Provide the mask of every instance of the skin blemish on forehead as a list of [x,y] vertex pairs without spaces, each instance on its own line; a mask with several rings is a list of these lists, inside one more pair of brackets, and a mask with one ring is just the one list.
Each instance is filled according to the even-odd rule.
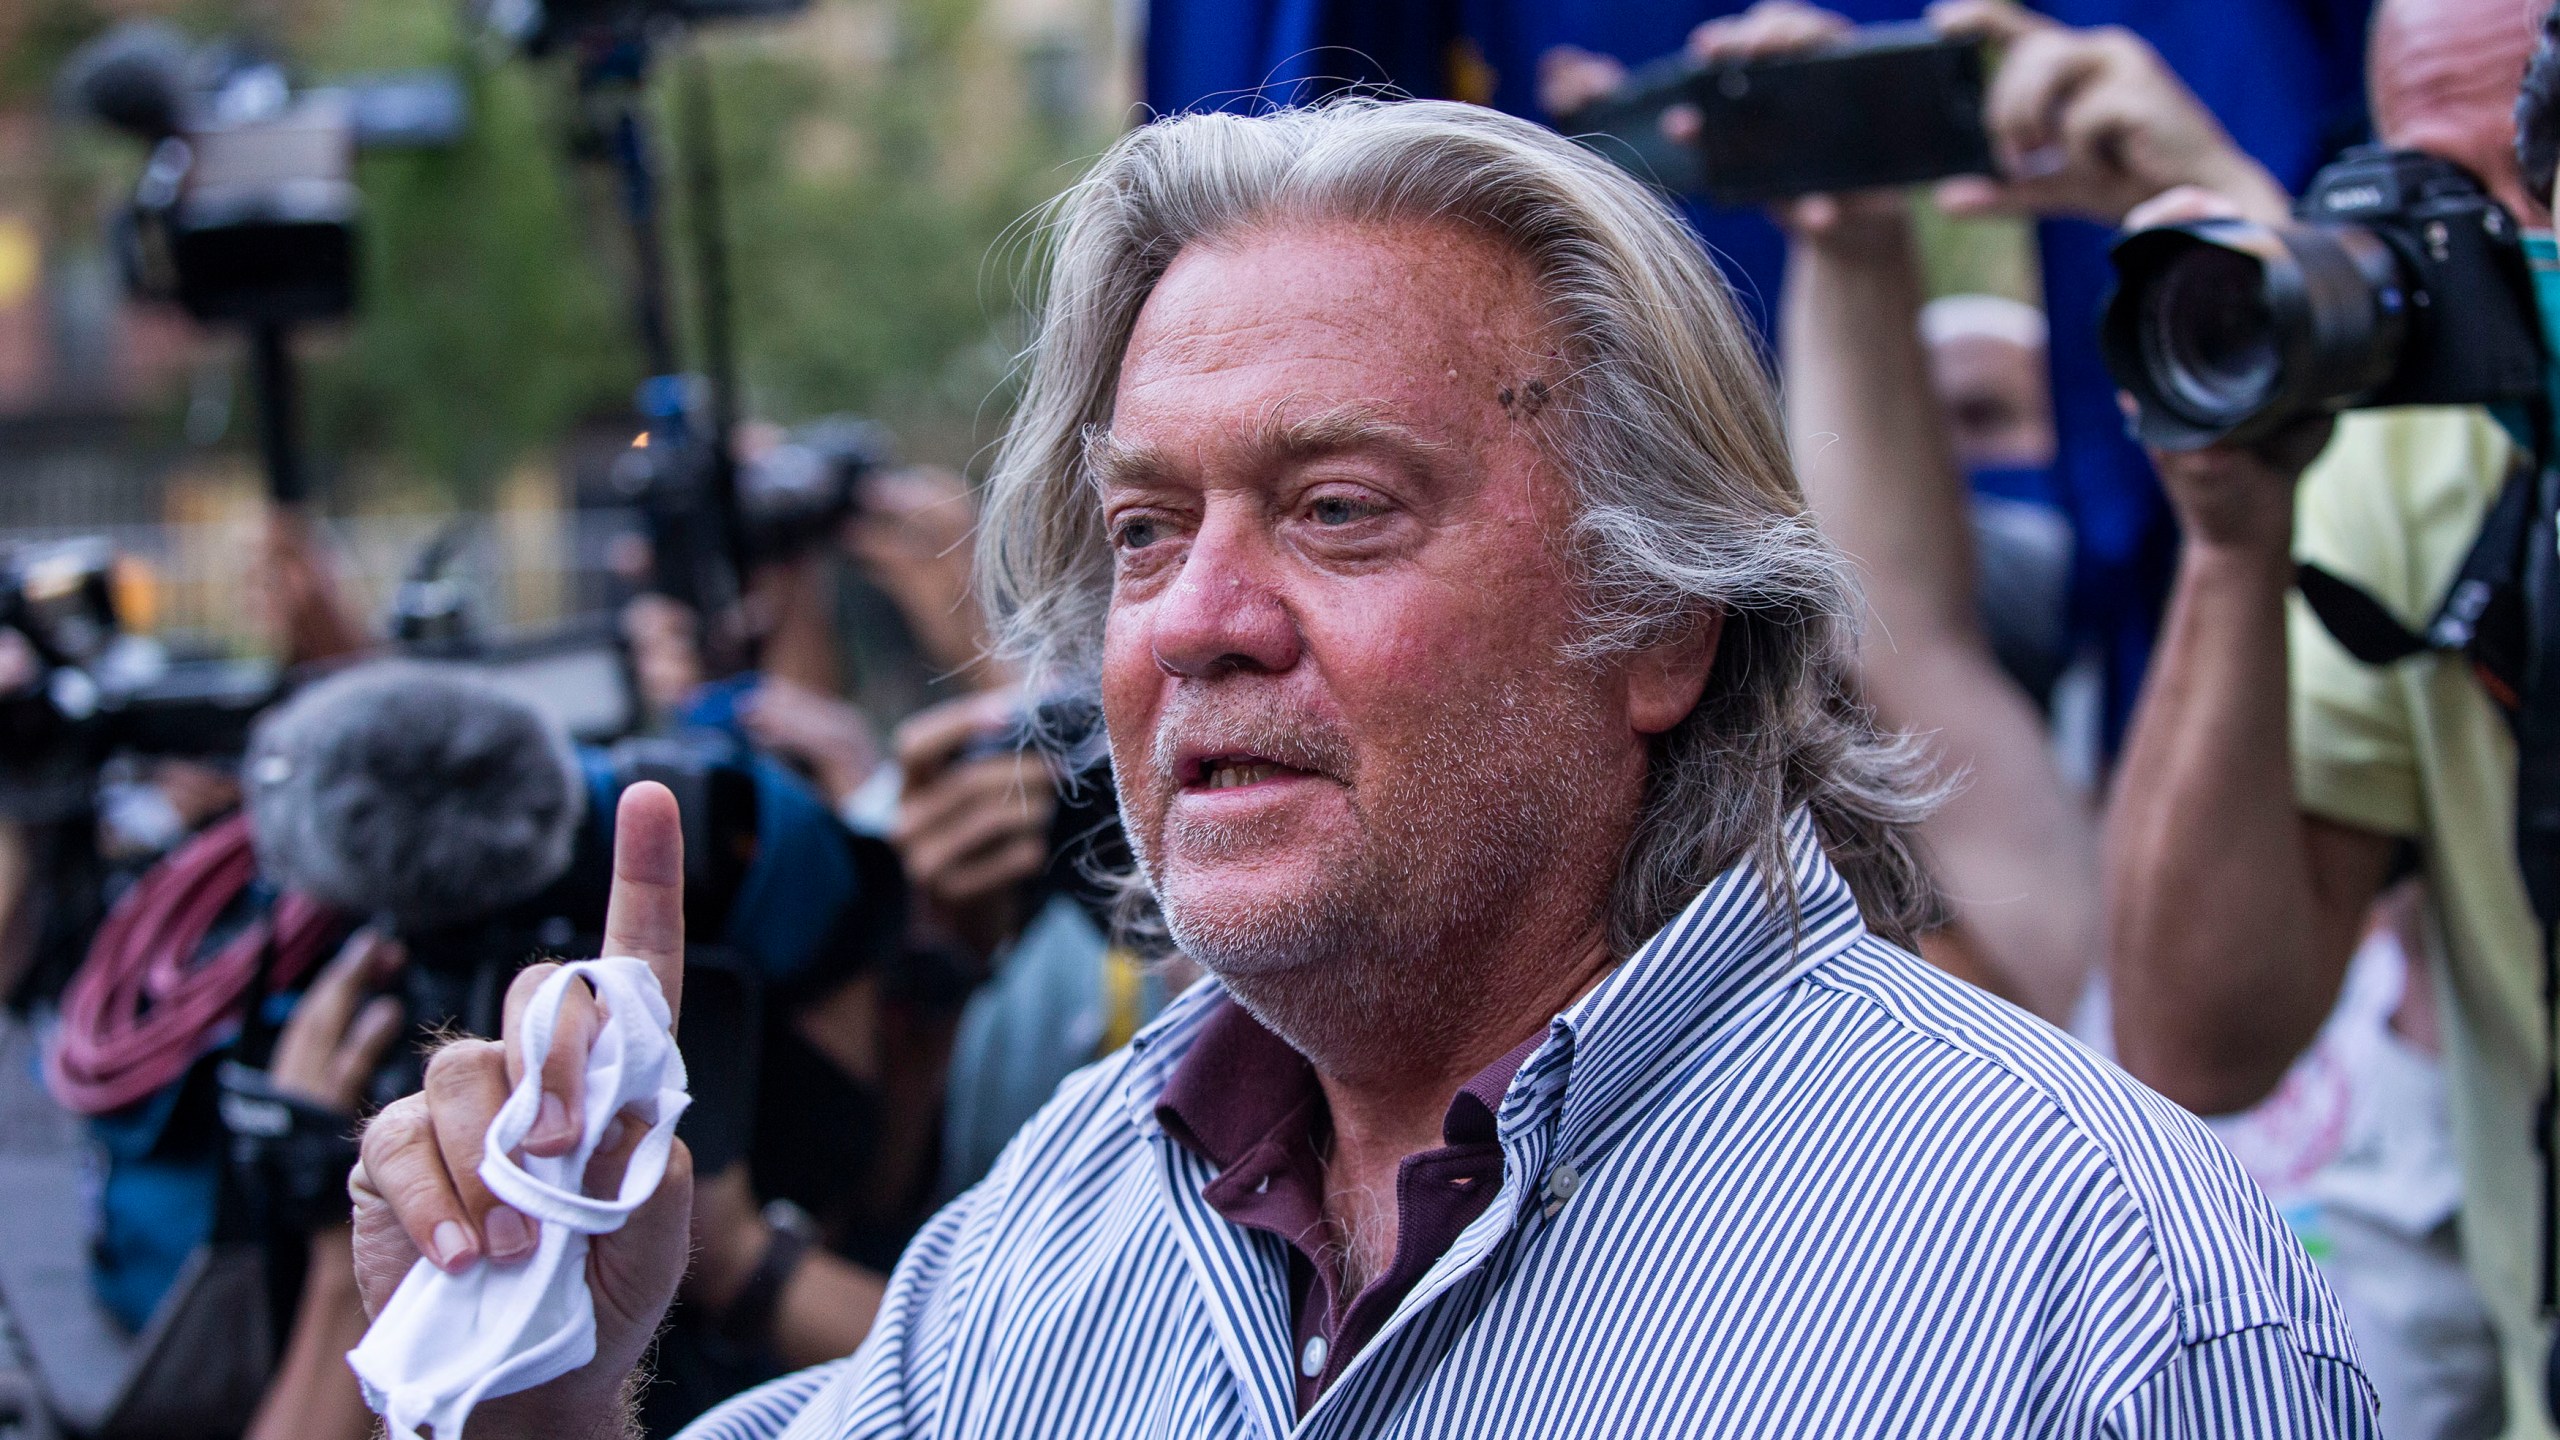
[[1497,389],[1495,397],[1500,408],[1514,421],[1532,420],[1544,409],[1552,393],[1549,384],[1541,378],[1531,377],[1516,387],[1506,384]]

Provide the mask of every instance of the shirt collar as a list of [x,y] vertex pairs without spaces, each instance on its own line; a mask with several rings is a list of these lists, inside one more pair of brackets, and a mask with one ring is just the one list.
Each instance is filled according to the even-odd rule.
[[[1809,813],[1800,809],[1785,823],[1783,875],[1746,856],[1713,878],[1676,918],[1517,1052],[1516,1072],[1503,1078],[1496,1102],[1477,1092],[1493,1074],[1490,1069],[1460,1093],[1492,1108],[1502,1139],[1563,1114],[1576,1151],[1615,1130],[1665,1080],[1729,1053],[1729,1041],[1750,1028],[1739,1024],[1786,983],[1842,952],[1866,933],[1854,896],[1824,853]],[[1206,1040],[1223,1013],[1242,1014],[1212,977],[1190,988],[1134,1038],[1122,1090],[1125,1113],[1143,1138],[1165,1129],[1158,1113],[1191,1051]],[[1198,1135],[1213,1157],[1236,1137]],[[1252,1026],[1287,1058],[1305,1063],[1258,1023]]]
[[[1242,1158],[1289,1127],[1310,1128],[1322,1095],[1312,1064],[1228,996],[1203,1019],[1189,1049],[1174,1066],[1154,1109],[1165,1132],[1223,1170],[1232,1169]],[[1497,1114],[1513,1075],[1549,1037],[1543,1027],[1475,1075],[1454,1095],[1443,1123],[1443,1140],[1450,1145],[1492,1143],[1497,1139]]]

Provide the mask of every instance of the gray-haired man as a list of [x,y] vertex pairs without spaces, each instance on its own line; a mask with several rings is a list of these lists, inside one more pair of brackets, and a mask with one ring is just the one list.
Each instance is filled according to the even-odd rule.
[[[1459,105],[1356,103],[1259,117],[1183,117],[1126,137],[1066,203],[1039,350],[992,488],[980,553],[1008,642],[1032,663],[1100,689],[1129,833],[1174,943],[1214,973],[1122,1053],[1080,1074],[908,1252],[862,1352],[734,1401],[699,1425],[704,1435],[2371,1435],[2370,1396],[2330,1302],[2279,1221],[2197,1125],[2041,1026],[1898,949],[1936,908],[1910,846],[1912,756],[1850,703],[1844,576],[1803,512],[1758,356],[1709,263],[1666,209],[1604,163],[1527,124]],[[468,1176],[507,1061],[487,1044],[375,1126],[357,1182],[368,1294],[378,1301],[416,1245],[468,1262],[489,1203]],[[594,1251],[601,1354],[587,1370],[483,1412],[474,1433],[615,1434],[618,1396],[681,1265],[681,1188]],[[627,814],[618,942],[663,960],[679,941],[661,796]]]

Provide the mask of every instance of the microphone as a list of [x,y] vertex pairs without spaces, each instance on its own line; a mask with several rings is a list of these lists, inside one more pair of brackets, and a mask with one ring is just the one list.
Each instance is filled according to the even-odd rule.
[[80,48],[64,65],[57,87],[63,104],[153,143],[180,132],[193,50],[184,36],[171,26],[154,22],[134,22],[119,26]]
[[280,886],[351,912],[386,915],[404,935],[480,920],[537,893],[569,869],[585,809],[586,787],[570,741],[558,725],[469,666],[408,660],[368,662],[311,685],[262,718],[252,735],[243,770],[257,856],[264,873]]

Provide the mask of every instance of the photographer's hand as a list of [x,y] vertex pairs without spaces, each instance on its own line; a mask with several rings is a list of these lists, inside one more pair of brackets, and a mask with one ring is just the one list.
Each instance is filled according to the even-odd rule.
[[2072,28],[2006,0],[1941,0],[1927,11],[1928,22],[1944,34],[1992,41],[2003,53],[1986,97],[1986,123],[2003,176],[1950,179],[1937,190],[1940,206],[1953,214],[2072,215],[2114,224],[2140,201],[2176,185],[2203,185],[2227,193],[2251,218],[2280,222],[2289,211],[2289,197],[2268,172],[2246,154],[2146,41],[2122,27]]
[[[1800,242],[1853,259],[1890,266],[1909,264],[1907,203],[1901,191],[1888,189],[1800,196],[1772,207],[1772,217]],[[1762,0],[1741,14],[1712,20],[1695,27],[1686,45],[1689,56],[1699,64],[1753,60],[1813,50],[1853,33],[1855,26],[1844,17],[1795,0]],[[1677,105],[1664,112],[1663,129],[1668,138],[1685,143],[1695,141],[1701,118],[1693,106]]]
[[[502,1262],[531,1252],[535,1238],[531,1221],[494,1200],[477,1176],[486,1129],[523,1069],[522,1013],[554,965],[527,967],[509,988],[503,1041],[458,1040],[440,1049],[429,1063],[425,1092],[393,1103],[367,1127],[350,1190],[355,1202],[354,1265],[367,1312],[376,1314],[421,1254],[457,1271],[486,1254]],[[626,1386],[687,1268],[692,1183],[690,1151],[676,1141],[659,1188],[619,1230],[593,1238],[587,1275],[596,1318],[596,1355],[590,1365],[541,1387],[491,1402],[473,1413],[472,1436],[521,1435],[567,1440],[629,1433]],[[626,789],[619,806],[604,951],[643,959],[657,976],[673,1013],[680,1008],[684,950],[682,830],[674,797],[661,785],[645,782]],[[542,1075],[542,1112],[523,1148],[532,1155],[559,1155],[575,1150],[582,1125],[583,1073],[600,1014],[589,990],[571,986]],[[588,1169],[588,1193],[610,1193],[647,1126],[623,1116]]]
[[861,483],[859,508],[844,529],[845,550],[898,606],[932,666],[982,688],[1009,679],[1009,669],[990,656],[988,631],[969,578],[978,507],[966,479],[954,471],[932,466],[909,466],[867,475]]
[[808,767],[831,803],[839,805],[869,779],[882,760],[868,720],[860,709],[846,701],[770,673],[741,704],[741,719],[752,737],[765,748]]
[[403,1026],[403,1011],[397,998],[372,994],[405,964],[405,949],[368,927],[355,932],[306,990],[280,1032],[267,1068],[270,1081],[278,1090],[315,1105],[350,1116],[357,1110],[366,1082]]
[[[2188,565],[2210,565],[2233,551],[2252,567],[2290,574],[2295,482],[2327,443],[2334,426],[2333,417],[2321,414],[2309,417],[2255,447],[2214,446],[2186,452],[2153,451],[2151,457],[2177,515],[2188,552]],[[2125,216],[2128,230],[2211,219],[2249,218],[2244,200],[2204,186],[2182,185],[2146,199]]]
[[965,913],[990,902],[1046,865],[1048,827],[1055,810],[1053,779],[1044,758],[1034,752],[1011,751],[975,759],[956,759],[970,743],[1005,729],[1015,719],[1021,700],[1014,692],[991,692],[927,709],[902,724],[896,735],[897,754],[906,778],[892,839],[916,888],[948,908]]

